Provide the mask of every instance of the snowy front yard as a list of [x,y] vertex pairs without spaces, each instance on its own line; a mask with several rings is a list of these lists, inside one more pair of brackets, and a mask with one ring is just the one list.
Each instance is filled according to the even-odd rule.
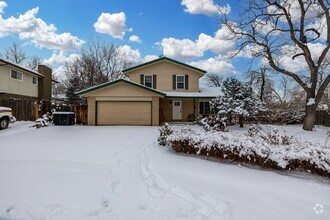
[[[288,174],[261,170],[216,162],[173,153],[167,148],[157,146],[158,127],[137,127],[131,126],[95,127],[79,126],[61,127],[53,126],[41,129],[27,128],[32,124],[19,122],[0,132],[0,219],[59,219],[63,220],[88,219],[217,219],[277,219],[330,219],[330,186],[329,181],[312,175],[296,173]],[[301,137],[305,139],[309,136],[316,140],[322,140],[325,136],[325,131],[314,133],[302,133]],[[298,127],[293,127],[293,130],[301,131]]]

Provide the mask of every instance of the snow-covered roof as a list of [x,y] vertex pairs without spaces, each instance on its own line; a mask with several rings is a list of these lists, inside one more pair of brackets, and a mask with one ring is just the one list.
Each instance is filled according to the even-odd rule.
[[222,93],[221,92],[219,87],[200,87],[200,88],[199,92],[186,92],[182,91],[174,92],[168,92],[155,89],[148,87],[145,86],[135,82],[125,79],[120,79],[109,82],[108,82],[95,86],[76,92],[77,95],[82,95],[86,93],[94,91],[114,84],[120,82],[125,82],[138,87],[157,93],[163,95],[168,98],[180,97],[181,98],[213,98],[218,96]]
[[200,88],[199,92],[164,92],[166,95],[166,97],[170,97],[193,98],[211,98],[219,96],[221,93],[220,88],[218,87],[200,87]]
[[39,73],[40,72],[35,71],[20,65],[16,63],[14,63],[8,60],[6,60],[2,58],[0,58],[0,62],[16,67],[22,70],[24,70],[28,72],[38,76],[40,77],[44,77],[44,75]]

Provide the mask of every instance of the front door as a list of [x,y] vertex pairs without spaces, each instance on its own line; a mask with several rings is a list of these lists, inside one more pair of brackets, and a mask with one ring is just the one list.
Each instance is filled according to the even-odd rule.
[[174,100],[173,103],[173,120],[182,120],[182,101]]

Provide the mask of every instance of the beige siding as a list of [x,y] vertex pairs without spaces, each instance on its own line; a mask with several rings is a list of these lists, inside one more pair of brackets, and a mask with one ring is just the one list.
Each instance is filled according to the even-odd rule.
[[87,98],[88,110],[88,125],[95,125],[95,114],[96,108],[95,103],[96,105],[95,98],[96,97],[89,97]]
[[105,101],[107,102],[97,102],[97,124],[100,125],[152,125],[152,102],[135,102],[131,101],[127,102]]
[[[0,91],[11,94],[15,94],[24,96],[37,97],[38,97],[38,85],[33,85],[32,83],[32,79],[33,75],[19,69],[15,69],[14,67],[4,66],[0,66]],[[10,71],[11,69],[15,70],[19,72],[23,73],[23,81],[18,80],[10,78]]]
[[159,125],[159,97],[153,97],[152,100],[152,125],[157,126]]
[[104,88],[88,93],[86,96],[103,97],[143,97],[160,96],[145,89],[139,88],[135,86],[122,82],[119,82],[119,83],[112,85],[108,87]]
[[[145,124],[150,125],[151,123],[156,126],[159,125],[159,97],[162,96],[152,92],[126,83],[121,82],[116,84],[91,92],[83,96],[87,97],[88,105],[88,125],[96,125],[95,118],[100,117],[97,124],[134,124],[138,125]],[[119,111],[112,114],[117,116],[114,118],[110,115],[106,116],[100,116],[97,112],[101,114],[103,110],[98,108],[96,113],[96,103],[116,103],[117,107],[113,108]],[[138,105],[135,103],[148,103],[149,106],[147,110],[143,106],[143,104]],[[141,113],[145,114],[142,116],[138,116],[140,119],[137,121],[134,119],[137,118],[136,114],[140,114]],[[117,115],[123,113],[125,111],[125,115]],[[105,123],[100,123],[103,119]],[[148,123],[143,122],[148,119]],[[101,106],[102,109],[105,106]],[[128,122],[128,120],[132,122]]]
[[157,75],[157,82],[156,89],[163,91],[173,91],[172,76],[175,75],[189,75],[189,86],[188,90],[176,90],[174,91],[191,92],[195,92],[199,91],[199,78],[203,75],[200,73],[195,71],[167,61],[161,61],[148,66],[144,66],[135,70],[128,72],[127,74],[131,80],[135,82],[140,83],[140,74],[149,75]]
[[195,112],[194,111],[194,104],[193,99],[182,99],[182,120],[184,121],[188,121],[188,117],[191,113],[193,115],[195,113],[195,116],[197,112],[197,110],[196,112],[198,106],[196,106]]
[[192,98],[181,98],[183,99],[177,98],[179,99],[161,99],[160,102],[160,118],[161,122],[169,122],[173,121],[173,101],[176,100],[182,101],[182,121],[187,123],[189,114],[193,114],[196,118],[199,114],[199,101],[209,101],[212,99],[208,98],[199,99],[201,98],[195,98],[195,106],[194,103],[194,99]]

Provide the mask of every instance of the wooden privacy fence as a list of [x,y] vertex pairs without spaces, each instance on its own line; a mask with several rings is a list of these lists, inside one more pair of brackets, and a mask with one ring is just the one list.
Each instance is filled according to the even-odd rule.
[[322,125],[330,127],[330,111],[323,110],[319,110],[318,112],[317,110],[316,117],[316,124],[318,125]]
[[17,120],[22,121],[34,121],[38,117],[39,111],[39,107],[40,107],[37,102],[28,100],[0,100],[0,106],[8,107],[12,109],[13,110],[13,114],[16,118]]
[[40,102],[29,100],[23,100],[5,99],[0,99],[0,106],[8,107],[12,109],[13,113],[13,116],[19,121],[34,121],[45,113],[50,112],[50,102],[48,102],[44,101]]
[[85,125],[87,124],[87,116],[88,110],[87,105],[80,105],[76,106],[72,106],[70,108],[72,109],[69,111],[75,112],[76,120],[76,124],[80,124]]
[[88,110],[87,105],[59,105],[61,106],[57,106],[56,109],[57,112],[74,112],[75,114],[76,120],[76,124],[86,125],[87,123],[87,116]]

